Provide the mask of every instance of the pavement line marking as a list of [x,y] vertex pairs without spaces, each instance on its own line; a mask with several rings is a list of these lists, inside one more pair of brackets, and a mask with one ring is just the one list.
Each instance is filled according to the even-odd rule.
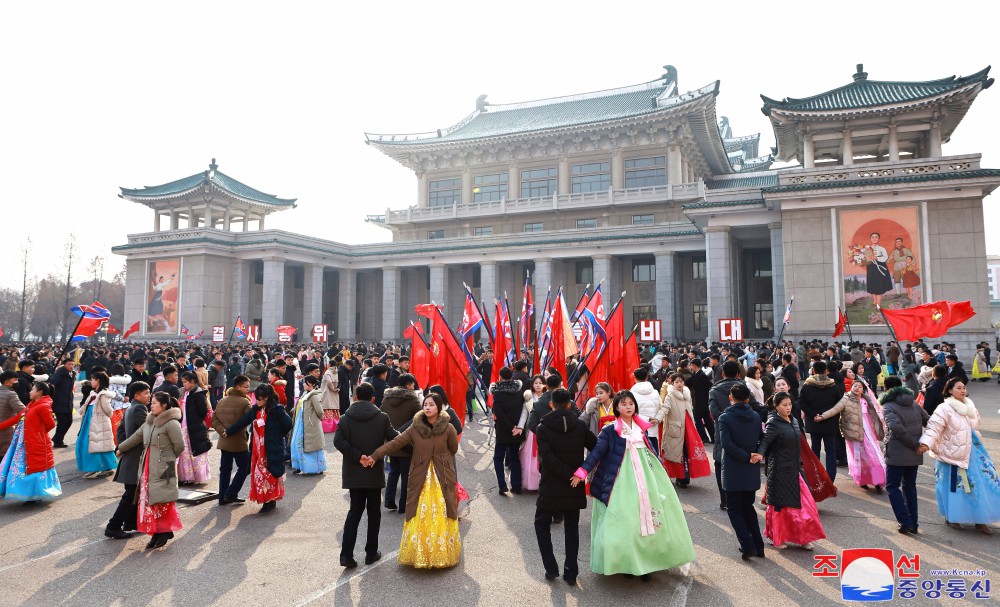
[[45,559],[64,553],[80,549],[98,543],[106,541],[105,539],[97,539],[78,546],[64,548],[48,554],[19,563],[0,568],[0,573],[25,565],[41,560]]
[[[334,591],[355,579],[360,577],[398,555],[398,550],[397,550],[383,556],[379,561],[372,565],[368,566],[364,569],[349,577],[328,585],[322,588],[292,604],[292,607],[303,607]],[[0,572],[4,571],[0,568]]]

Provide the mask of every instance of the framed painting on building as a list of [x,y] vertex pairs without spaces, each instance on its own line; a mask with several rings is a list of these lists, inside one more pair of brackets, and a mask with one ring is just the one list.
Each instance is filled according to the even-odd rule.
[[851,325],[884,325],[884,321],[876,306],[886,309],[904,309],[923,303],[923,287],[924,273],[921,266],[921,251],[920,216],[918,206],[890,207],[873,210],[844,210],[839,213],[844,292],[844,309]]
[[145,335],[174,335],[178,334],[179,324],[180,282],[182,266],[181,258],[152,260],[147,262],[147,285]]

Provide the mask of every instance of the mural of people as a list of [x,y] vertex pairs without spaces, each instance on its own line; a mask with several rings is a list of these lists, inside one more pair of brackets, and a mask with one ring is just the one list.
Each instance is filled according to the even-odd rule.
[[178,328],[177,320],[177,314],[179,295],[179,283],[178,279],[180,260],[158,260],[149,262],[149,279],[147,305],[146,334],[167,334],[176,333]]
[[[843,261],[844,293],[844,308],[850,322],[855,325],[885,324],[878,308],[903,309],[922,303],[919,242],[919,216],[917,207],[893,207],[882,209],[846,210],[839,212],[841,244],[846,255]],[[881,243],[893,243],[889,250]]]

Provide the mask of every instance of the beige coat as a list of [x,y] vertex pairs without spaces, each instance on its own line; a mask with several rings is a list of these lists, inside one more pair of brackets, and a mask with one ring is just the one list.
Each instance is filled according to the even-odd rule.
[[113,407],[114,392],[107,388],[99,393],[91,393],[81,413],[85,415],[87,406],[93,407],[93,412],[90,420],[88,453],[100,453],[111,452],[115,451],[114,433],[111,422]]
[[682,391],[678,391],[672,384],[666,384],[668,388],[665,403],[667,411],[662,428],[662,441],[661,450],[667,460],[678,463],[683,462],[684,442],[684,434],[687,415],[692,414],[693,408],[691,393],[688,387],[684,386]]
[[[840,413],[839,421],[841,433],[845,439],[861,442],[864,438],[861,404],[858,398],[852,392],[847,392],[836,405],[822,414],[822,419],[828,419]],[[882,420],[879,403],[872,403],[866,395],[864,399],[868,409],[869,417],[877,438],[880,442],[884,440],[885,430]]]
[[323,393],[321,402],[323,410],[339,410],[340,406],[340,391],[338,374],[338,370],[336,366],[330,365],[323,375],[319,390]]
[[148,500],[149,505],[175,502],[178,497],[178,481],[176,471],[176,459],[184,450],[184,446],[180,423],[182,415],[180,408],[171,408],[158,415],[149,413],[143,426],[118,446],[119,451],[124,453],[141,445],[143,451],[139,463],[139,479],[141,483],[146,458],[149,457]]
[[935,411],[928,421],[920,442],[928,447],[940,461],[968,469],[972,445],[972,432],[978,430],[980,419],[979,413],[971,399],[967,397],[963,403],[949,396]]
[[299,399],[299,415],[303,416],[303,451],[307,453],[318,451],[324,449],[325,441],[322,423],[324,409],[322,403],[323,391],[319,389],[313,389]]

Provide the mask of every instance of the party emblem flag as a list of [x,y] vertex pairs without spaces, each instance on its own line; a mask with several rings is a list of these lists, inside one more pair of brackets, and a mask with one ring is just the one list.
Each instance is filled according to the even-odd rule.
[[965,322],[974,316],[975,312],[970,301],[959,302],[943,301],[937,301],[901,310],[881,308],[883,313],[896,335],[898,341],[916,341],[922,338],[937,338],[943,336],[950,328]]

